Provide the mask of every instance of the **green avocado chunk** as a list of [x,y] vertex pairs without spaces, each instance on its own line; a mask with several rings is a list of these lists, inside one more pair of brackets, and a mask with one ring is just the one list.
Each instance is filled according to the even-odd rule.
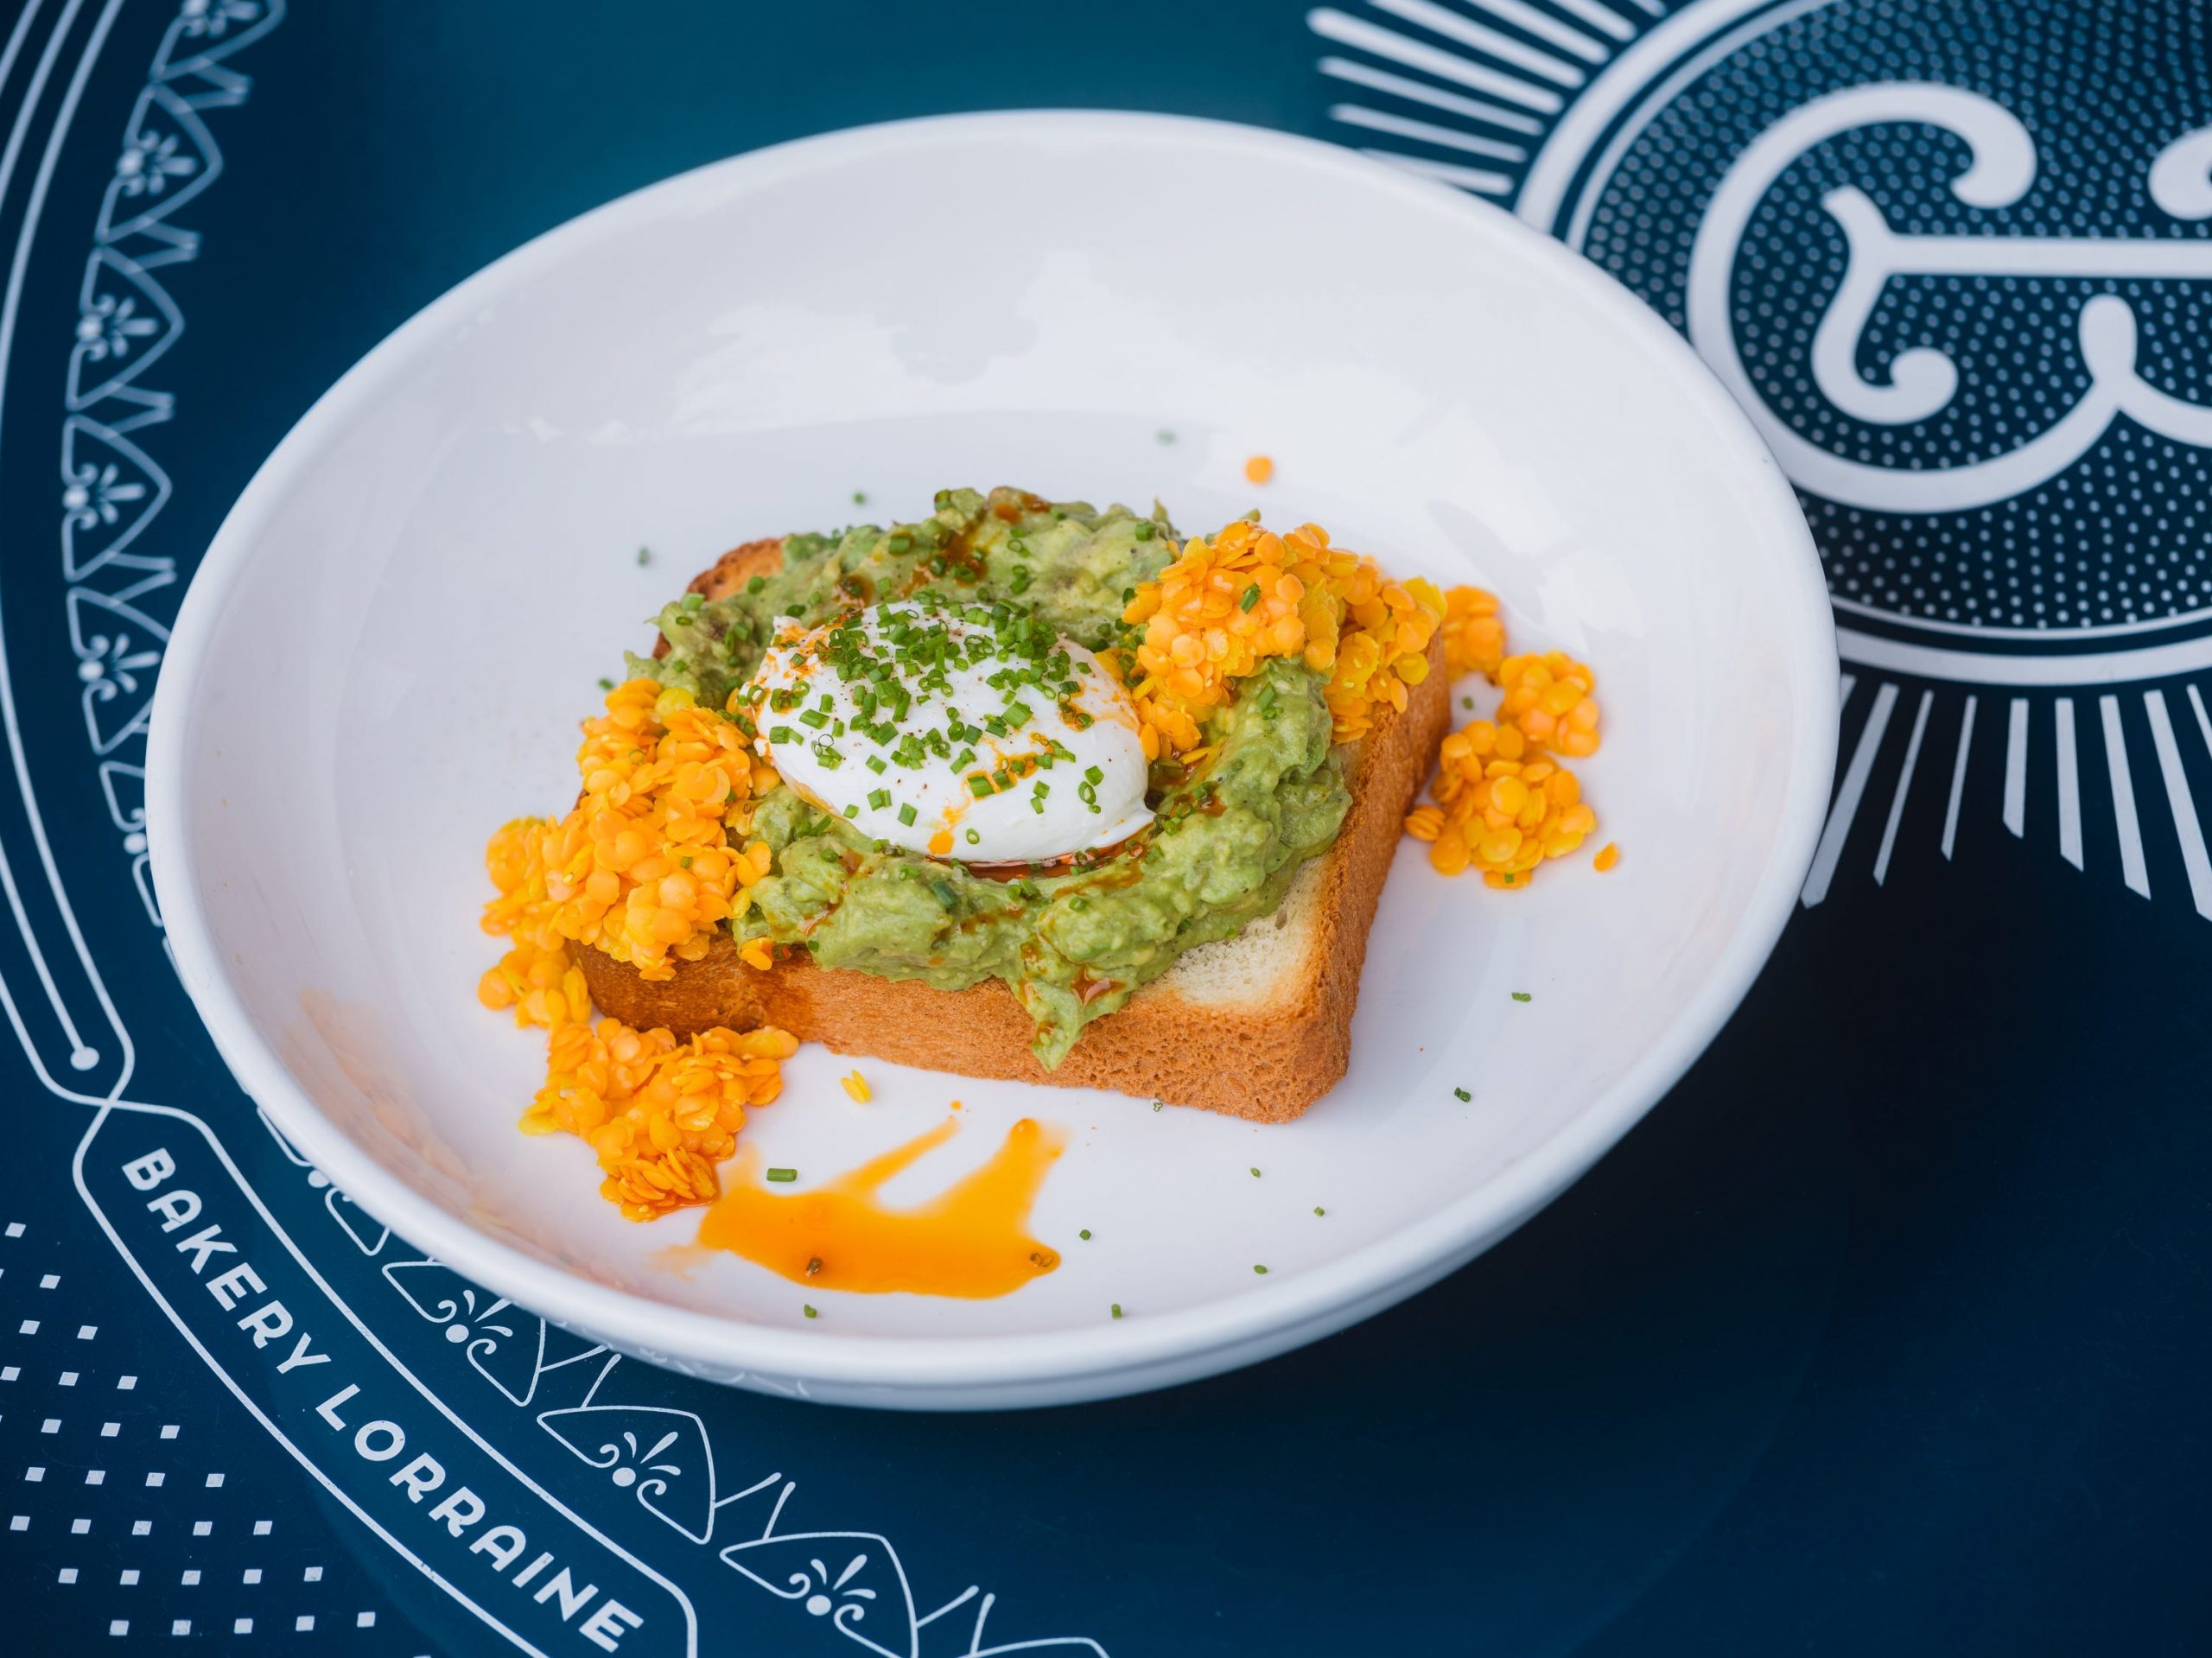
[[[806,947],[816,962],[958,990],[995,977],[1008,984],[1036,1024],[1033,1050],[1048,1069],[1061,1063],[1090,1022],[1114,1011],[1191,947],[1230,936],[1279,906],[1299,866],[1334,842],[1350,803],[1323,694],[1326,677],[1294,659],[1275,658],[1236,683],[1234,699],[1210,716],[1205,738],[1213,757],[1193,773],[1170,761],[1153,766],[1147,797],[1155,821],[1116,848],[1047,866],[971,867],[951,857],[927,857],[866,839],[849,824],[779,785],[760,800],[752,833],[772,850],[772,867],[734,925],[737,937]],[[671,603],[657,620],[671,649],[659,660],[631,657],[629,670],[692,690],[702,704],[719,708],[749,677],[773,631],[786,617],[810,628],[845,610],[931,589],[1030,611],[1064,636],[1096,650],[1127,641],[1124,597],[1167,564],[1174,530],[1158,508],[1148,517],[1003,490],[941,492],[934,515],[919,522],[786,538],[784,570],[721,600]]]

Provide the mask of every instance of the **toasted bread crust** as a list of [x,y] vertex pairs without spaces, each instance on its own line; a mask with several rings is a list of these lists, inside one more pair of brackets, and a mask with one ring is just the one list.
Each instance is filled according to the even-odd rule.
[[[694,577],[686,589],[712,601],[727,596],[753,575],[772,574],[782,567],[783,537],[772,537],[742,543],[722,555],[716,562]],[[664,657],[670,648],[667,638],[658,635],[652,655],[656,660]]]
[[[1401,835],[1402,820],[1427,772],[1448,721],[1449,691],[1440,638],[1431,643],[1429,677],[1410,689],[1403,714],[1384,709],[1371,734],[1349,755],[1352,802],[1338,839],[1319,861],[1319,893],[1300,912],[1314,918],[1284,942],[1305,958],[1290,990],[1246,1004],[1223,1006],[1193,1001],[1178,991],[1176,968],[1138,991],[1122,1008],[1088,1026],[1061,1066],[1047,1072],[1030,1051],[1033,1023],[1010,989],[995,981],[954,992],[851,969],[822,969],[802,950],[782,954],[766,972],[745,967],[725,933],[699,962],[677,963],[673,978],[648,982],[630,965],[586,947],[576,953],[595,1004],[636,1028],[663,1025],[681,1035],[721,1025],[743,1029],[766,1022],[837,1051],[971,1076],[1109,1089],[1273,1122],[1297,1117],[1344,1076],[1368,935]],[[781,563],[781,541],[755,541],[734,549],[690,585],[711,599]]]

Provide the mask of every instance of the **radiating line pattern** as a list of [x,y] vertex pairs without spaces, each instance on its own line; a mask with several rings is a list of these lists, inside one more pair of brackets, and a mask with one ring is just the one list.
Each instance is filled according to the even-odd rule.
[[2060,854],[2063,858],[2079,870],[2083,865],[2078,765],[2073,700],[2063,696],[2055,704],[2056,763]]
[[2006,829],[2017,837],[2024,835],[2028,721],[2028,699],[2014,697],[2010,706],[2004,791],[2003,821]]
[[[1326,117],[1367,154],[1493,200],[1510,200],[1519,192],[1533,156],[1575,97],[1669,10],[1657,0],[1369,0],[1363,8],[1323,6],[1307,14],[1307,28],[1334,48],[1317,65],[1322,76],[1362,94],[1332,105]],[[1472,165],[1462,158],[1472,156],[1491,164]]]
[[2099,699],[2116,827],[2119,833],[2124,881],[2129,889],[2147,899],[2151,893],[2139,820],[2135,803],[2117,695],[2107,694]]
[[[2154,689],[2145,693],[2144,702],[2196,913],[2212,919],[2212,859],[2209,859],[2206,843],[2164,693]],[[2208,752],[2212,752],[2212,740],[2207,740]]]
[[1854,747],[1816,851],[1801,899],[1808,908],[1819,904],[1827,897],[1898,695],[1898,686],[1885,683],[1878,688],[1868,721]]
[[[1352,60],[1333,55],[1321,59],[1319,71],[1328,77],[1460,117],[1482,126],[1534,137],[1545,131],[1543,124],[1525,113],[1467,98],[1459,93]],[[1365,106],[1339,104],[1331,114],[1333,119],[1346,120],[1344,111]]]
[[1942,838],[1941,853],[1946,862],[1953,858],[1961,809],[1970,754],[1974,726],[1978,703],[1978,696],[1968,694],[1963,706]]
[[1873,877],[1877,884],[1885,883],[1934,699],[1933,690],[1923,691],[1873,869]]
[[1505,162],[1524,162],[1528,153],[1522,145],[1469,134],[1428,121],[1409,118],[1353,104],[1339,104],[1330,111],[1332,119],[1386,135],[1409,137],[1464,153]]
[[[2197,803],[2212,796],[2212,705],[2194,682],[2094,693],[2094,719],[2083,720],[2081,694],[2040,693],[2006,699],[2003,755],[1976,771],[1974,740],[1983,691],[1950,683],[1906,683],[1878,677],[1859,707],[1849,700],[1859,677],[1846,674],[1841,753],[1848,757],[1800,901],[1812,908],[1854,880],[1885,886],[1898,862],[1932,853],[1948,863],[1974,856],[1975,840],[1998,832],[2055,849],[2066,865],[2147,899],[2159,883],[2179,876],[2198,915],[2212,920],[2212,853]],[[1948,764],[1923,765],[1924,747],[1951,740]],[[1878,823],[1858,823],[1869,798],[1888,802]],[[1910,724],[1892,716],[1908,693],[1915,699]],[[2175,698],[2186,698],[2190,718],[2177,720]],[[1923,813],[1913,808],[1917,794],[1929,794]]]

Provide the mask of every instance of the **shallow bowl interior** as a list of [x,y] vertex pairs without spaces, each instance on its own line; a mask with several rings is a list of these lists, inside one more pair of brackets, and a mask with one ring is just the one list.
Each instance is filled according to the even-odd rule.
[[[242,1083],[339,1184],[422,1248],[564,1324],[701,1374],[823,1398],[924,1407],[1027,1403],[1124,1391],[1225,1368],[1337,1327],[1448,1270],[1560,1190],[1643,1112],[1718,1029],[1773,943],[1811,854],[1833,759],[1836,661],[1815,560],[1787,486],[1684,346],[1610,282],[1499,213],[1325,146],[1232,127],[1144,116],[1044,114],[955,118],[863,130],[731,160],[623,199],[523,248],[435,304],[353,370],[289,435],[226,523],[188,599],[159,693],[149,789],[156,872],[182,975]],[[659,603],[728,544],[766,533],[923,511],[941,485],[1001,483],[1093,501],[1165,502],[1185,528],[1210,528],[1256,504],[1280,524],[1311,518],[1402,573],[1487,583],[1505,596],[1517,642],[1567,648],[1599,669],[1606,746],[1583,774],[1619,869],[1550,868],[1519,895],[1439,878],[1405,845],[1372,936],[1348,1078],[1294,1126],[1268,1128],[1119,1098],[868,1066],[876,1100],[856,1106],[834,1083],[849,1062],[809,1050],[746,1131],[773,1162],[827,1175],[963,1110],[961,1134],[887,1190],[896,1200],[941,1187],[1029,1114],[1070,1134],[1033,1219],[1065,1264],[1001,1300],[810,1293],[735,1259],[689,1260],[690,1217],[634,1226],[598,1199],[585,1146],[516,1133],[544,1044],[476,1007],[472,987],[498,949],[476,926],[488,831],[572,797],[575,728]],[[1243,481],[1253,454],[1276,463],[1264,490]]]

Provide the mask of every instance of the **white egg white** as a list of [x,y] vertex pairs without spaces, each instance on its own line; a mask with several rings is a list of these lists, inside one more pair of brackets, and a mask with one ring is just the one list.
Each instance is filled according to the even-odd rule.
[[[943,628],[960,647],[957,659],[928,672],[929,664],[897,662],[894,671],[912,700],[895,731],[915,742],[881,741],[888,719],[881,702],[885,684],[859,675],[847,681],[824,656],[823,638],[837,623],[803,632],[793,623],[768,649],[752,683],[758,747],[800,796],[851,823],[863,835],[918,853],[980,863],[1043,862],[1119,842],[1152,821],[1144,798],[1147,772],[1131,702],[1091,651],[1069,639],[1057,642],[1076,692],[1063,698],[1028,686],[1008,687],[1006,670],[1020,662],[997,648],[988,612],[938,601],[899,600],[869,609],[858,620],[872,657],[896,662],[891,635],[901,626]],[[1012,785],[978,796],[972,778],[1013,774]],[[864,691],[879,699],[873,718],[864,711]],[[1009,705],[1027,718],[1007,719]]]

